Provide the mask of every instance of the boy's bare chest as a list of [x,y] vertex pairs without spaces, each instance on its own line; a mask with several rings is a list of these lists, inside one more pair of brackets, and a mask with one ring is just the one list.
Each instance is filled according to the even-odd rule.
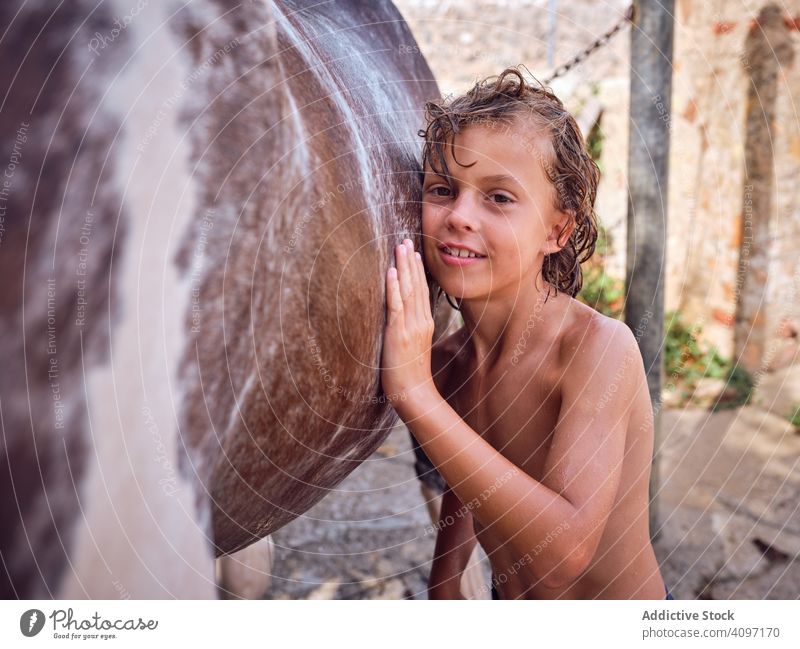
[[461,377],[451,383],[452,390],[449,402],[464,421],[504,456],[536,479],[540,479],[550,446],[553,431],[558,419],[561,398],[558,383],[559,374],[552,365],[541,364],[536,372],[513,366],[494,375]]

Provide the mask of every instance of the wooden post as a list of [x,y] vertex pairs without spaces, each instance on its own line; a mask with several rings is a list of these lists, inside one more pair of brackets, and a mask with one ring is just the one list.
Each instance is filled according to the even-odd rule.
[[635,0],[631,37],[630,134],[628,172],[629,194],[627,229],[626,298],[625,321],[636,335],[647,372],[649,392],[653,406],[655,444],[650,485],[650,530],[653,541],[657,537],[659,520],[656,494],[659,488],[658,456],[661,444],[660,420],[664,330],[664,286],[670,118],[673,40],[674,0]]

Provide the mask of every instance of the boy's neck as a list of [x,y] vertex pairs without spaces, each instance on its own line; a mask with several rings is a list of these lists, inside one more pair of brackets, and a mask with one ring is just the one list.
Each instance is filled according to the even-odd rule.
[[476,362],[475,371],[483,376],[496,368],[505,367],[510,370],[541,345],[555,340],[556,334],[563,326],[570,297],[563,293],[556,294],[554,288],[550,288],[550,296],[545,301],[547,290],[551,285],[540,280],[538,288],[527,282],[526,289],[521,288],[510,295],[494,295],[487,299],[461,300],[461,313],[465,324],[464,329],[466,350]]

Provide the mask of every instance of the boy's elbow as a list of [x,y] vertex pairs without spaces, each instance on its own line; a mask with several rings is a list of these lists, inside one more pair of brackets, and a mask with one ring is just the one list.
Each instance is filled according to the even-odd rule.
[[564,587],[576,581],[583,574],[590,564],[592,556],[586,550],[584,545],[564,544],[562,551],[557,556],[557,564],[551,567],[547,574],[540,576],[540,582],[547,588],[555,589]]

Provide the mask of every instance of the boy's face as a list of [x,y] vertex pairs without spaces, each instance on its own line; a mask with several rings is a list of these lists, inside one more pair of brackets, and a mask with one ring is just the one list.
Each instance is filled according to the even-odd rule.
[[[454,147],[459,163],[472,165],[464,168],[453,160],[451,146],[445,149],[447,165],[452,177],[453,189],[426,164],[423,188],[422,224],[424,253],[428,270],[446,293],[456,298],[482,298],[506,289],[514,296],[523,282],[533,282],[545,255],[559,250],[572,234],[569,227],[561,236],[559,246],[557,238],[562,226],[571,223],[569,216],[557,210],[555,188],[547,176],[543,164],[548,158],[546,144],[530,127],[524,130],[518,127],[471,125],[455,137]],[[447,242],[461,245],[484,256],[477,259],[452,259],[443,248]]]

